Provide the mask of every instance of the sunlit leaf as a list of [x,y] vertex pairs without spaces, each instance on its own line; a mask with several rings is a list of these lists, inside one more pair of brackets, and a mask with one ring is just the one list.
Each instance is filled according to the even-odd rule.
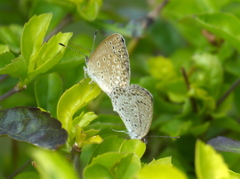
[[120,152],[132,152],[136,154],[141,158],[143,155],[146,149],[146,144],[139,140],[135,140],[137,139],[133,140],[127,140],[123,142],[121,148],[120,147]]
[[136,178],[143,179],[147,179],[164,178],[173,179],[177,178],[181,179],[185,179],[187,178],[183,172],[172,166],[170,158],[163,158],[165,159],[154,160],[150,163],[146,165],[144,165],[138,174],[138,177]]
[[37,163],[37,167],[36,167],[40,174],[42,178],[47,179],[67,179],[65,178],[72,179],[76,179],[78,178],[77,175],[72,166],[72,164],[67,161],[65,157],[62,156],[56,152],[49,151],[37,149],[33,149],[35,150],[32,150],[31,154],[33,158],[36,162]]
[[229,178],[229,173],[227,165],[224,162],[222,156],[215,151],[210,145],[207,145],[200,141],[197,141],[196,145],[195,154],[195,166],[197,177],[200,179],[210,179],[214,178],[216,179]]
[[102,5],[102,0],[81,0],[80,4],[79,2],[76,3],[76,7],[79,14],[85,19],[90,21],[94,20],[97,16]]
[[65,92],[61,97],[58,103],[57,109],[57,113],[58,119],[62,122],[63,126],[67,131],[71,132],[72,128],[72,118],[75,113],[93,99],[97,97],[100,94],[101,90],[96,83],[90,84],[89,83],[91,80],[89,78],[83,80],[66,91]]
[[35,63],[34,61],[32,62],[29,60],[33,59],[34,56],[36,56],[41,46],[48,27],[51,19],[52,18],[52,14],[43,14],[38,16],[34,16],[28,21],[30,22],[26,23],[23,29],[23,32],[21,42],[21,52],[23,56],[27,63],[28,64],[30,64],[29,69],[27,69],[31,71],[35,67]]
[[83,173],[85,178],[92,178],[96,177],[96,174],[92,172],[97,167],[99,171],[100,175],[99,177],[102,178],[107,178],[111,176],[114,178],[124,178],[129,179],[134,178],[134,177],[140,169],[141,164],[140,163],[140,159],[135,154],[131,153],[120,153],[110,152],[101,155],[93,159],[92,163],[87,167],[85,168]]
[[29,69],[29,74],[28,74],[30,77],[31,78],[39,74],[47,72],[49,70],[60,61],[63,55],[64,48],[57,44],[60,42],[66,44],[72,35],[72,33],[58,33],[58,34],[54,36],[47,42],[43,44],[40,48],[38,53],[36,57],[31,59],[34,64],[34,65],[33,69]]
[[14,55],[9,52],[7,52],[0,55],[0,61],[1,59],[0,66],[1,64],[0,74],[8,74],[15,77],[19,77],[20,79],[24,79],[26,77],[27,73],[26,64],[24,58],[21,56],[17,58],[14,59]]
[[92,121],[98,117],[97,115],[92,112],[89,112],[85,114],[83,113],[79,116],[74,119],[73,121],[73,125],[79,125],[81,127],[85,127]]

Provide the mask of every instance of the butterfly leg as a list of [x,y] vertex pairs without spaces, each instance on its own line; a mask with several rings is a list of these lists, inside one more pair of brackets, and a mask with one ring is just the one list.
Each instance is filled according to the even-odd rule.
[[89,83],[89,84],[93,84],[95,82],[92,78],[91,75],[90,75],[89,75],[87,67],[83,67],[84,71],[84,78],[87,78],[87,73],[89,77],[90,76],[91,80]]
[[87,78],[87,69],[84,65],[83,70],[84,68],[84,78]]

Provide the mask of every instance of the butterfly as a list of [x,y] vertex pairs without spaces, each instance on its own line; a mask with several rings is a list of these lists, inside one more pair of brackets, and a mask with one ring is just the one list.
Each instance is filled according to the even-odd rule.
[[110,97],[112,102],[113,108],[113,110],[117,112],[123,121],[128,131],[128,133],[131,139],[138,139],[142,140],[147,134],[150,128],[153,116],[153,97],[151,93],[143,87],[133,84],[125,88],[123,88],[117,87],[112,90]]
[[87,67],[84,68],[85,71],[92,80],[97,83],[102,90],[109,96],[114,88],[118,87],[125,88],[129,85],[130,81],[130,65],[128,52],[126,47],[124,38],[120,34],[116,33],[107,37],[106,39],[102,41],[91,55],[90,58],[86,57],[86,63]]

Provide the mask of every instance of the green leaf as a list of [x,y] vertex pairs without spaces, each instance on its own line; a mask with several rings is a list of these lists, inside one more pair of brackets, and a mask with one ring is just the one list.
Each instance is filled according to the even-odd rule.
[[[202,13],[201,7],[200,9],[198,5],[196,2],[197,1],[187,0],[183,0],[181,1],[175,0],[171,1],[170,0],[165,8],[164,6],[163,13],[166,17],[178,20],[182,19],[187,16],[194,14]],[[187,3],[187,7],[186,5]]]
[[129,138],[129,136],[124,132],[117,132],[113,130],[121,131],[126,130],[126,128],[123,123],[119,116],[113,115],[106,115],[100,114],[97,119],[93,120],[88,126],[84,127],[84,130],[96,129],[100,129],[99,135],[100,135],[104,138],[113,135],[116,137],[116,135],[123,138]]
[[112,152],[129,153],[135,153],[139,158],[142,157],[146,149],[146,144],[139,140],[126,140],[119,138],[116,137],[118,136],[112,136],[104,138],[104,141],[99,145],[97,147],[91,157],[92,159],[98,156],[107,152]]
[[113,179],[113,177],[111,173],[111,171],[110,171],[106,168],[100,164],[96,164],[92,165],[89,165],[85,168],[83,172],[83,176],[84,178],[93,179],[100,178],[109,179]]
[[61,128],[61,123],[57,120],[51,117],[49,113],[41,111],[39,108],[29,107],[16,107],[0,111],[0,135],[7,135],[15,140],[24,141],[43,148],[48,149],[55,150],[66,143],[67,138],[67,132]]
[[131,179],[134,178],[139,171],[141,167],[141,165],[140,158],[136,155],[134,153],[130,154],[132,153],[128,154],[125,157],[124,156],[118,164],[117,162],[118,166],[117,166],[115,171],[116,173],[116,177],[119,178],[127,178]]
[[207,13],[199,15],[196,15],[196,19],[199,24],[204,28],[222,38],[227,41],[233,46],[237,49],[240,50],[240,45],[239,47],[240,39],[240,35],[239,31],[240,25],[240,20],[235,16],[231,14],[217,12],[215,13]]
[[201,107],[201,113],[205,112],[207,111],[208,113],[213,111],[216,107],[215,101],[213,97],[208,94],[207,91],[204,90],[204,88],[201,88],[194,84],[192,84],[188,93],[188,95],[195,98],[195,99],[199,99],[203,101],[203,103]]
[[49,25],[50,21],[52,17],[52,14],[44,14],[37,16],[33,16],[24,26],[21,41],[21,52],[24,58],[29,66],[29,71],[33,70],[35,66],[35,61],[32,61],[37,54],[38,53],[43,41],[45,35]]
[[119,138],[116,136],[112,136],[104,138],[104,140],[101,144],[97,146],[91,157],[91,159],[92,159],[102,154],[109,152],[120,152],[120,149],[124,141],[124,139]]
[[148,165],[161,165],[168,166],[172,167],[172,157],[164,157],[166,158],[161,158],[157,160],[153,159]]
[[191,127],[190,130],[191,133],[196,136],[199,136],[205,133],[208,129],[210,125],[210,122],[205,122],[205,123],[195,126]]
[[[167,134],[168,135],[175,137],[185,133],[189,131],[192,126],[192,122],[185,119],[184,117],[184,121],[180,120],[179,117],[175,116],[169,116],[161,115],[158,119],[158,121],[164,121],[163,122],[159,127],[160,131],[161,131]],[[168,120],[164,122],[165,121],[163,120]],[[171,119],[168,119],[169,118]]]
[[120,152],[132,152],[138,155],[140,159],[142,157],[145,152],[146,148],[146,144],[139,140],[135,139],[136,140],[125,140],[122,144],[121,149],[120,147]]
[[92,112],[89,112],[85,114],[84,113],[83,111],[82,114],[74,119],[73,122],[73,126],[78,125],[80,127],[85,127],[92,121],[98,117],[97,115]]
[[199,140],[198,140],[196,144],[195,159],[195,168],[197,176],[200,179],[216,179],[229,178],[229,173],[227,165],[225,164],[223,159],[221,155],[216,152],[211,146],[205,144]]
[[0,29],[0,38],[5,44],[9,44],[8,45],[13,52],[18,53],[20,52],[20,39],[22,31],[22,27],[17,25],[11,25],[7,26],[2,26]]
[[215,96],[213,97],[217,98],[220,91],[223,80],[223,69],[221,64],[217,56],[208,53],[204,53],[198,54],[200,53],[193,55],[193,59],[195,63],[196,72],[194,73],[195,75],[196,76],[192,79],[190,80],[192,81],[199,86],[206,88],[210,93],[210,95]]
[[104,140],[98,135],[94,135],[96,134],[100,131],[98,130],[93,130],[83,131],[82,127],[76,126],[76,130],[75,135],[76,136],[75,141],[75,146],[76,144],[78,148],[82,148],[84,145],[93,144],[99,144]]
[[211,122],[211,126],[214,127],[223,129],[232,131],[237,132],[239,132],[240,130],[240,125],[238,121],[234,118],[228,117],[221,117],[223,118],[218,118],[218,119]]
[[152,179],[159,178],[176,179],[176,178],[181,179],[187,179],[187,178],[184,173],[183,173],[178,169],[172,166],[170,157],[166,158],[157,160],[154,160],[150,163],[142,167],[142,168],[138,174],[137,178],[142,179],[147,179],[145,178]]
[[229,170],[229,173],[231,177],[231,179],[240,179],[240,174],[238,173],[232,172],[234,171]]
[[92,21],[96,18],[102,5],[102,0],[81,0],[79,4],[79,1],[76,1],[76,5],[75,3],[78,12],[85,20]]
[[231,59],[227,61],[226,60],[225,68],[227,72],[232,74],[236,76],[240,76],[240,70],[239,72],[240,64],[240,60],[238,58],[234,59],[229,58]]
[[180,102],[184,102],[187,96],[187,88],[185,83],[182,77],[178,77],[171,80],[163,80],[158,83],[156,87],[160,90],[158,91],[163,91],[167,94],[171,101],[179,103]]
[[148,60],[148,63],[151,75],[160,80],[164,80],[167,81],[175,77],[176,77],[176,73],[175,68],[173,64],[169,59],[159,56],[157,57],[155,57]]
[[96,83],[90,84],[89,84],[91,80],[89,78],[83,80],[66,91],[61,97],[58,103],[57,109],[57,113],[58,119],[62,122],[63,128],[64,128],[70,133],[71,133],[72,127],[72,118],[75,113],[83,107],[89,102],[95,98],[100,94],[101,90]]
[[213,12],[219,10],[216,5],[219,3],[220,2],[218,2],[214,0],[196,0],[196,2],[199,6],[204,12]]
[[10,52],[4,52],[6,53],[1,53],[0,56],[0,72],[9,64],[11,63],[13,59],[15,59],[14,55]]
[[62,80],[58,74],[56,73],[52,73],[41,77],[36,80],[35,85],[35,94],[38,106],[46,110],[51,112],[52,116],[56,117],[56,108],[59,99],[62,93],[63,87]]
[[[132,153],[120,153],[110,152],[101,155],[93,159],[92,163],[85,168],[83,174],[85,179],[86,178],[93,178],[97,175],[92,172],[96,167],[98,168],[100,173],[103,174],[100,178],[109,178],[107,177],[116,178],[122,178],[131,179],[135,177],[137,173],[140,169],[141,165],[139,157],[136,155]],[[103,167],[98,167],[101,166]]]
[[7,52],[11,51],[9,50],[9,46],[7,45],[0,45],[0,54]]
[[235,140],[225,137],[219,136],[217,137],[212,139],[208,141],[208,144],[215,148],[217,150],[223,151],[236,153],[240,153],[240,141]]
[[[8,74],[15,77],[19,77],[20,79],[24,79],[26,77],[27,73],[26,64],[24,58],[21,56],[12,60],[14,57],[10,52],[3,53],[0,57],[1,62],[4,62],[4,64],[2,63],[1,65],[7,65],[1,69],[0,70],[0,74]],[[10,62],[11,59],[11,63],[7,64],[5,63]]]
[[72,35],[72,33],[66,33],[62,34],[61,32],[51,38],[48,42],[44,43],[39,50],[39,51],[36,57],[30,61],[34,62],[34,67],[31,71],[29,68],[29,78],[33,78],[33,77],[38,75],[38,74],[47,72],[50,69],[58,63],[61,59],[63,55],[64,48],[57,44],[60,42],[66,44]]
[[49,179],[76,179],[78,178],[71,164],[62,156],[56,152],[49,151],[37,149],[35,148],[36,149],[32,150],[31,154],[34,160],[36,161],[37,165],[37,169],[41,175],[42,177],[40,178]]

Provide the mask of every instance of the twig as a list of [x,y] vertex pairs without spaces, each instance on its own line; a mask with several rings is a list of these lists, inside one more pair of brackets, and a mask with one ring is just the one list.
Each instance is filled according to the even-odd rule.
[[8,179],[12,179],[13,178],[21,172],[30,164],[31,164],[31,160],[29,160],[26,162],[20,167],[12,174],[8,177],[6,178]]
[[62,28],[72,22],[72,20],[73,20],[71,15],[68,14],[61,22],[58,26],[54,29],[46,36],[45,41],[47,41],[54,35],[60,31],[61,31]]
[[[158,15],[163,8],[169,1],[170,0],[165,0],[157,6],[154,10],[148,13],[148,14],[144,19],[142,23],[142,27],[143,31],[146,31],[147,27],[148,29],[149,27],[156,19]],[[128,51],[130,55],[131,53],[135,48],[138,43],[138,41],[139,41],[141,37],[138,36],[134,38],[128,45]]]
[[154,10],[147,14],[149,15],[146,16],[146,20],[144,21],[142,25],[143,25],[143,29],[146,30],[152,23],[153,22],[155,21],[157,17],[160,12],[166,5],[169,1],[170,0],[165,0],[157,6]]
[[[182,67],[181,70],[182,74],[184,78],[185,83],[189,92],[190,88],[191,89],[187,74],[186,73],[185,69]],[[193,110],[196,114],[198,110],[197,111],[197,107],[195,99],[192,97],[190,97],[190,100],[192,107]]]
[[217,102],[216,105],[216,107],[219,107],[221,104],[229,95],[240,83],[240,79],[237,79],[233,84],[222,96]]
[[10,90],[6,93],[4,95],[0,96],[0,101],[1,101],[10,96],[23,90],[26,89],[26,86],[25,86],[20,89],[19,90],[18,86],[16,86]]
[[1,82],[7,78],[9,76],[7,75],[0,75],[0,82]]
[[81,148],[80,148],[76,145],[74,145],[72,149],[72,160],[74,168],[77,173],[79,178],[81,177],[80,163],[79,159],[80,161]]

